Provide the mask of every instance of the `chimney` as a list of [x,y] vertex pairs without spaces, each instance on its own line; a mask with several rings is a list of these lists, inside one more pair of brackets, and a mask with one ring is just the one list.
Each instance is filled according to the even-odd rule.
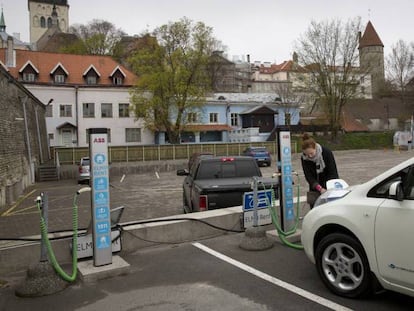
[[250,54],[247,54],[247,63],[250,63]]
[[15,67],[14,54],[14,48],[13,41],[13,37],[9,36],[8,36],[7,40],[7,44],[6,61],[6,66],[9,67]]

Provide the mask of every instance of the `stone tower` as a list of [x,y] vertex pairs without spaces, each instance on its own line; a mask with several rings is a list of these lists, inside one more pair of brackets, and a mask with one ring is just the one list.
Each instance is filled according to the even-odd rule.
[[57,16],[57,21],[59,29],[63,32],[67,32],[69,27],[69,5],[67,4],[68,0],[28,0],[29,17],[30,37],[30,43],[36,43],[41,36],[47,31],[47,29],[52,27],[54,22]]
[[376,31],[373,26],[371,22],[369,21],[362,36],[360,32],[359,45],[359,52],[360,68],[363,73],[371,74],[372,93],[375,97],[379,92],[384,84],[385,80],[384,63],[384,46]]

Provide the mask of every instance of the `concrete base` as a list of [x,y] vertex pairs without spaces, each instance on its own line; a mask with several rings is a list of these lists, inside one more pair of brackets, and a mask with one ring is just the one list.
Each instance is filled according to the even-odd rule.
[[270,239],[268,237],[264,228],[260,226],[256,227],[252,227],[245,230],[245,234],[241,241],[240,245],[239,245],[241,249],[248,250],[252,250],[254,251],[270,249],[273,245],[274,241]]
[[46,261],[47,262],[40,262],[32,266],[28,269],[25,281],[15,290],[15,294],[20,297],[38,297],[53,294],[63,290],[67,287],[69,283],[63,280],[56,272],[53,267],[50,263]]
[[112,256],[112,264],[101,266],[95,267],[93,264],[93,260],[82,261],[78,263],[79,276],[82,281],[88,283],[92,283],[102,279],[108,278],[121,275],[128,274],[130,270],[130,265],[124,260],[119,256]]

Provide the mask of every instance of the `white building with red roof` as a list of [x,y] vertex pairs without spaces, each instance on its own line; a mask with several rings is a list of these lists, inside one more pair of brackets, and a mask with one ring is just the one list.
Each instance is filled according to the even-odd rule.
[[129,89],[133,86],[137,79],[136,75],[108,56],[63,54],[13,49],[11,45],[6,48],[0,48],[0,64],[47,106],[47,130],[49,138],[50,146],[64,146],[68,147],[83,146],[88,146],[88,141],[87,129],[92,128],[109,128],[109,144],[113,146],[122,145],[129,145],[150,144],[154,143],[153,133],[145,129],[142,121],[136,121],[130,108],[130,98]]

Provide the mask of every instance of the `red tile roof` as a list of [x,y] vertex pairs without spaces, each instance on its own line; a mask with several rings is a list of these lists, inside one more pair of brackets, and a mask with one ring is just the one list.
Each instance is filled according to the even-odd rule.
[[346,132],[366,132],[370,131],[368,127],[357,120],[355,118],[352,113],[349,112],[344,109],[342,113],[341,124],[342,129]]
[[364,33],[360,39],[359,44],[359,48],[361,48],[371,46],[380,46],[384,47],[384,46],[376,31],[373,26],[371,22],[369,21],[364,32]]
[[[137,76],[126,68],[118,63],[109,56],[91,55],[82,55],[44,52],[21,50],[15,50],[16,56],[16,67],[8,67],[9,73],[16,78],[20,78],[19,72],[28,61],[40,71],[36,82],[45,83],[51,83],[51,71],[60,63],[69,73],[65,84],[85,84],[84,75],[85,71],[92,66],[99,72],[100,77],[98,81],[98,85],[113,85],[110,75],[118,65],[125,75],[123,85],[131,86],[136,82]],[[6,56],[7,50],[0,48],[0,61],[6,65]]]
[[260,73],[271,74],[278,72],[286,72],[299,71],[303,71],[303,67],[298,66],[298,64],[291,60],[287,61],[285,61],[280,64],[272,64],[269,66],[267,66],[263,64],[258,68]]

